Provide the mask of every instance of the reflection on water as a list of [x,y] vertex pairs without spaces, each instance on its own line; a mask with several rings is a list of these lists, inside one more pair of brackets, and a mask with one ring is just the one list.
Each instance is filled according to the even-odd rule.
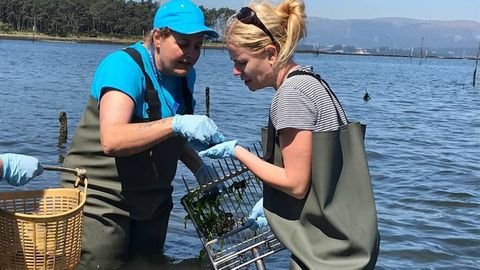
[[[407,58],[315,55],[301,54],[296,56],[299,63],[312,65],[331,86],[341,101],[351,120],[360,120],[367,125],[366,146],[377,205],[379,226],[381,235],[381,251],[376,269],[477,269],[480,264],[480,104],[479,89],[471,86],[474,61],[429,59],[421,65]],[[38,156],[44,164],[60,165],[88,98],[91,81],[95,67],[105,55],[124,46],[116,45],[54,43],[1,40],[0,45],[0,152],[14,152]],[[205,88],[210,87],[210,115],[217,123],[228,139],[238,139],[241,144],[248,145],[259,141],[259,128],[266,124],[269,102],[273,94],[271,90],[250,92],[239,79],[232,76],[228,53],[220,50],[207,50],[197,65],[197,80],[195,96],[197,100],[197,113],[205,113]],[[191,222],[184,224],[185,213],[178,200],[185,194],[185,187],[180,177],[174,183],[174,205],[165,250],[169,259],[159,262],[152,258],[136,258],[137,269],[159,268],[164,269],[207,269],[209,263],[196,260],[202,245]],[[35,189],[57,186],[59,177],[56,173],[48,172],[21,189]],[[287,252],[282,252],[266,260],[268,269],[286,269],[289,256]],[[69,131],[66,143],[59,143],[59,112],[67,112]],[[192,176],[184,167],[180,166],[177,175]],[[0,190],[13,189],[1,183]],[[368,102],[363,101],[367,90],[370,98]]]

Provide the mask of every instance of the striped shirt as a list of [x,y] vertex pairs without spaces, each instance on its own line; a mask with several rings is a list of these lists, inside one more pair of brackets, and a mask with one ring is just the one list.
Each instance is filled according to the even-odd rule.
[[[275,93],[270,108],[270,116],[274,126],[277,131],[285,128],[292,128],[312,131],[317,132],[337,130],[339,126],[336,108],[337,108],[344,124],[347,123],[346,117],[344,112],[337,100],[332,101],[332,99],[327,91],[327,86],[322,83],[313,76],[305,75],[295,75],[285,80]],[[304,66],[296,69],[299,70],[309,72],[313,74],[313,67],[309,66]]]

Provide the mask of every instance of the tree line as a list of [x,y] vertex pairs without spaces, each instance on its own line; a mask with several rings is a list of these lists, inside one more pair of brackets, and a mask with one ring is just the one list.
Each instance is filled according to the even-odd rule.
[[[127,0],[0,0],[0,32],[19,31],[32,31],[57,36],[90,36],[105,35],[119,37],[141,36],[151,29],[155,12],[160,4],[151,0],[143,0],[139,1]],[[228,18],[237,12],[229,8],[213,9],[207,9],[200,5],[200,7],[204,12],[206,25],[221,32]]]

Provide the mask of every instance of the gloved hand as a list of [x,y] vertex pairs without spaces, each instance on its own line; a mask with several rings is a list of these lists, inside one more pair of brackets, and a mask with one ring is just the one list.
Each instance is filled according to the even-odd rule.
[[181,135],[189,140],[197,140],[202,143],[209,144],[217,144],[223,142],[225,139],[223,135],[219,130],[217,126],[212,119],[204,115],[175,115],[173,120],[172,127],[174,133]]
[[[207,165],[203,162],[202,164],[198,170],[194,173],[194,175],[199,185],[204,185],[214,180],[218,180],[220,178],[218,174],[215,169],[211,166]],[[218,193],[222,193],[225,189],[225,187],[223,183],[216,185],[209,189],[207,193],[211,195],[217,195]]]
[[205,164],[206,163],[202,163],[202,164],[198,170],[194,173],[194,175],[199,185],[204,185],[210,182],[219,178],[218,174],[217,173],[213,167]]
[[251,224],[249,228],[252,230],[262,229],[266,227],[268,224],[267,220],[264,213],[263,202],[263,196],[254,206],[252,209],[250,214],[247,220],[247,222],[249,222],[253,221],[252,226]]
[[203,157],[218,158],[234,157],[234,149],[237,144],[237,140],[233,140],[231,141],[227,141],[216,145],[203,151],[199,152],[199,156]]
[[190,146],[196,151],[199,152],[208,149],[211,145],[204,143],[201,142],[195,139],[190,141],[189,142]]
[[7,153],[7,154],[0,155],[0,159],[2,160],[3,164],[3,174],[0,179],[6,180],[10,185],[17,186],[21,186],[26,184],[32,179],[37,176],[43,173],[43,168],[38,159],[33,157],[24,155]]

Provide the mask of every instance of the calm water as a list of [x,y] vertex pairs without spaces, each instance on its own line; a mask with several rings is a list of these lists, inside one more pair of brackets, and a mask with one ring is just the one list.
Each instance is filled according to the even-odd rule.
[[[480,269],[480,89],[470,86],[475,62],[466,60],[429,60],[421,65],[407,58],[336,56],[299,54],[295,57],[300,64],[310,64],[327,80],[338,96],[351,119],[358,119],[367,124],[366,146],[376,199],[381,240],[381,251],[376,269]],[[70,139],[88,98],[91,79],[96,65],[109,53],[124,46],[110,45],[36,42],[0,40],[0,152],[14,152],[33,155],[39,158],[44,164],[59,165],[59,158],[65,154],[67,145],[58,146],[58,113],[63,111],[67,112]],[[210,86],[211,100],[211,115],[229,139],[238,139],[244,146],[259,141],[259,127],[265,125],[272,89],[251,93],[240,80],[232,76],[228,53],[217,50],[207,50],[197,64],[198,81],[196,85],[197,113],[205,113],[204,88]],[[172,215],[165,253],[172,261],[165,269],[202,269],[195,260],[202,246],[191,223],[185,228],[183,221],[185,214],[181,205],[177,203]],[[59,176],[54,173],[47,173],[28,184],[24,189],[34,189],[58,186]],[[283,252],[267,260],[267,269],[286,269],[288,254]],[[178,202],[186,191],[182,181],[178,179],[175,185],[174,199]],[[368,103],[361,100],[366,89],[372,98]],[[181,166],[177,175],[190,175]],[[1,183],[0,190],[12,190],[9,186]]]

